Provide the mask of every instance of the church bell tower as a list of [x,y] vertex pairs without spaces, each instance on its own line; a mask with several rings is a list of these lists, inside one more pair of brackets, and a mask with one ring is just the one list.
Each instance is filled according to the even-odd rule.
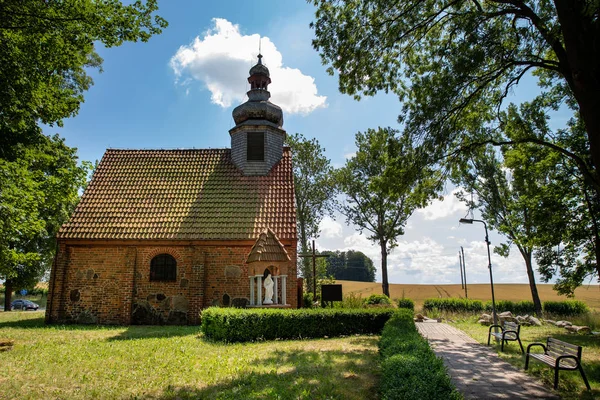
[[262,55],[258,54],[258,63],[250,69],[248,81],[251,87],[247,94],[248,100],[234,109],[232,113],[236,126],[229,131],[231,139],[232,161],[245,175],[267,175],[273,166],[281,159],[283,152],[283,144],[287,133],[282,129],[283,121],[283,114],[281,108],[269,101],[270,93],[267,89],[271,82],[269,70],[262,62]]

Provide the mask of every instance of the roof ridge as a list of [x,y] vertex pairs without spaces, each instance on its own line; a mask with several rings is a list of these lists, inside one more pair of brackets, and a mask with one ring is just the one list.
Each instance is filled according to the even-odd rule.
[[229,148],[107,148],[106,151],[114,151],[118,152],[123,151],[177,151],[194,151],[217,150],[232,150]]

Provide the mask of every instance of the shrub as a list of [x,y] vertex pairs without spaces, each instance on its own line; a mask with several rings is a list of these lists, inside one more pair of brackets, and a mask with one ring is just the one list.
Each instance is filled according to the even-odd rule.
[[[496,303],[496,309],[498,313],[502,312],[509,311],[515,314],[533,314],[535,311],[533,301],[517,301],[515,302],[507,300],[497,300]],[[488,300],[485,304],[485,311],[492,313],[492,302]]]
[[215,340],[230,342],[240,342],[262,340],[311,338],[328,336],[329,337],[356,334],[380,333],[385,323],[393,313],[391,309],[306,309],[296,310],[274,309],[237,309],[212,307],[202,311],[201,319],[201,328],[206,337]]
[[365,304],[370,305],[391,305],[392,303],[389,297],[385,295],[381,294],[372,294],[364,300]]
[[589,309],[586,304],[580,301],[574,300],[570,300],[566,301],[546,301],[542,304],[544,312],[546,313],[564,316],[576,316],[588,313]]
[[382,358],[381,397],[387,399],[462,399],[461,395],[452,384],[442,360],[437,358],[429,346],[426,339],[422,338],[417,331],[413,319],[413,312],[407,309],[399,309],[385,325],[379,343],[379,347]]
[[410,299],[406,298],[402,298],[398,300],[398,307],[401,308],[410,309],[408,310],[414,311],[414,302]]
[[355,293],[351,292],[343,297],[343,302],[334,302],[334,308],[357,309],[364,308],[364,303],[362,297]]
[[483,304],[480,300],[476,300],[453,298],[433,298],[424,300],[423,310],[428,311],[432,311],[436,310],[448,312],[480,312],[484,310]]
[[[427,312],[437,311],[450,312],[471,312],[476,313],[484,311],[492,312],[492,305],[491,300],[484,303],[478,300],[461,299],[453,298],[433,298],[424,300],[423,309]],[[569,300],[571,301],[546,301],[542,303],[543,311],[547,313],[564,316],[577,316],[587,313],[589,310],[585,303],[578,301]],[[510,311],[515,314],[530,314],[534,313],[534,306],[532,301],[518,301],[498,300],[496,303],[497,312]]]
[[309,292],[304,292],[303,295],[303,308],[313,308],[313,293]]

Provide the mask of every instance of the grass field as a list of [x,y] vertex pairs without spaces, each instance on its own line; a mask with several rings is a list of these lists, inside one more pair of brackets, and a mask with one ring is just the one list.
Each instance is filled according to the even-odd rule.
[[206,341],[199,334],[199,327],[145,326],[115,327],[44,325],[42,312],[1,312],[0,317],[0,340],[9,339],[15,342],[12,350],[0,352],[0,399],[316,399],[377,399],[379,379],[377,336],[366,336],[313,340],[266,342],[228,345]]
[[[569,334],[565,329],[547,325],[541,327],[527,326],[522,327],[520,336],[523,342],[523,346],[527,350],[527,345],[533,342],[545,342],[548,336],[584,347],[582,357],[584,370],[592,388],[592,392],[588,392],[578,371],[560,371],[559,389],[562,399],[600,399],[600,336]],[[458,320],[453,325],[466,332],[480,343],[487,344],[488,327],[476,323],[476,318],[471,317]],[[505,352],[499,352],[500,346],[496,346],[501,357],[518,368],[523,370],[525,356],[521,355],[517,342],[508,342],[511,344],[505,346]],[[554,380],[554,370],[540,363],[530,360],[529,372],[545,383],[547,387],[552,387]]]
[[[424,300],[428,298],[464,298],[465,294],[460,284],[454,285],[423,285],[401,284],[390,284],[390,293],[392,300],[404,297],[414,300],[417,309],[421,308]],[[509,300],[513,301],[526,300],[531,300],[531,292],[528,284],[494,284],[496,300]],[[335,281],[342,284],[344,296],[352,293],[366,297],[373,293],[382,294],[381,283],[376,283],[345,281]],[[574,299],[584,301],[592,310],[600,311],[600,285],[587,285],[576,289]],[[491,299],[491,290],[489,284],[471,284],[467,286],[468,298],[487,301]],[[551,301],[568,300],[567,296],[558,296],[550,284],[538,284],[537,288],[542,301]]]

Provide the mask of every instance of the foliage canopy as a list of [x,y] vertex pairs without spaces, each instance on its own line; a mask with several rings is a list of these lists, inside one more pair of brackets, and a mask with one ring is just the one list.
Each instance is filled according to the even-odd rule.
[[19,0],[5,0],[0,3],[0,101],[0,158],[14,158],[12,143],[36,141],[41,130],[38,124],[61,125],[63,119],[76,115],[83,100],[83,94],[93,83],[88,73],[88,68],[100,68],[102,61],[95,48],[98,44],[107,47],[118,46],[127,41],[147,41],[153,35],[160,33],[168,24],[164,19],[153,14],[157,7],[157,0],[137,1],[125,6],[118,0],[47,1]]
[[[405,123],[406,130],[423,141],[423,145],[434,160],[473,144],[491,141],[497,125],[493,124],[505,98],[524,76],[535,73],[552,98],[552,107],[558,107],[564,102],[577,112],[585,129],[589,150],[590,163],[577,163],[580,170],[600,192],[600,106],[600,50],[597,45],[600,29],[598,22],[600,3],[590,0],[421,0],[399,1],[377,0],[312,0],[317,7],[316,21],[312,23],[316,37],[312,44],[320,53],[331,74],[339,73],[339,91],[358,97],[382,91],[397,93],[404,105],[399,119]],[[538,144],[553,146],[552,138],[523,137],[518,142],[532,141]]]

